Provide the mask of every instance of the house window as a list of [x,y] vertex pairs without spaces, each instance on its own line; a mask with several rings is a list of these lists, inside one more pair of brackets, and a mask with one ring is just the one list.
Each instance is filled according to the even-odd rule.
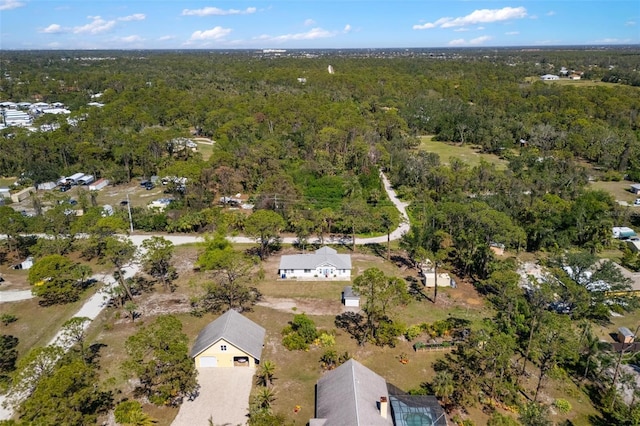
[[225,345],[221,345],[220,349],[221,351],[225,351],[227,350],[227,346]]
[[304,273],[311,273],[311,269],[304,269]]

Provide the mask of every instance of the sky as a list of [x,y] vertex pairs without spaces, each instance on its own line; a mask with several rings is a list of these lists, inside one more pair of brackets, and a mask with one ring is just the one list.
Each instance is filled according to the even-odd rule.
[[295,0],[216,1],[210,0],[0,0],[0,49],[254,49],[337,48],[412,48],[639,44],[640,40],[640,0],[535,0],[513,1],[485,0]]

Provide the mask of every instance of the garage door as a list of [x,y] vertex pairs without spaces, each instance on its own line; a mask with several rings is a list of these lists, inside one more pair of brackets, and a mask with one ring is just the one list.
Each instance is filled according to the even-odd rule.
[[200,367],[217,367],[217,358],[212,356],[204,356],[200,358]]

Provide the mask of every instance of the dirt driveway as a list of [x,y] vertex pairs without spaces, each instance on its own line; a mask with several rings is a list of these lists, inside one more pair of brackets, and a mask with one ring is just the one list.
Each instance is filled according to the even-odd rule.
[[194,426],[207,425],[210,418],[215,426],[229,425],[233,426],[246,424],[249,405],[249,398],[256,368],[242,367],[233,368],[198,368],[198,381],[200,385],[199,395],[192,401],[185,401],[182,405],[178,414],[171,426]]

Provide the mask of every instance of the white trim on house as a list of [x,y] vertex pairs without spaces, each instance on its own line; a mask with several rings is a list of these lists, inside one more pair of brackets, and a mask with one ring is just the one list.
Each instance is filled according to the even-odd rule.
[[307,280],[322,279],[351,280],[351,259],[349,254],[337,254],[336,250],[325,246],[317,250],[313,253],[290,255],[283,255],[281,259],[278,273],[281,279],[289,278]]

